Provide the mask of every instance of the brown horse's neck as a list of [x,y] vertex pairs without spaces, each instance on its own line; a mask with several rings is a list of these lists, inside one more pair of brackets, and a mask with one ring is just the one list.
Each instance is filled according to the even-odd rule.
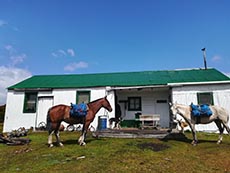
[[102,99],[99,99],[99,100],[88,103],[88,106],[91,111],[95,114],[99,111],[102,106]]

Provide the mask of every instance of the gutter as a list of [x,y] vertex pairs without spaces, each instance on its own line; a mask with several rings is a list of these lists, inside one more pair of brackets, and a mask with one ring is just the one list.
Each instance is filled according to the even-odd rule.
[[50,88],[19,88],[21,89],[17,88],[12,88],[14,89],[9,89],[7,90],[21,91],[51,91],[54,89]]
[[174,83],[168,83],[168,86],[176,87],[188,85],[203,85],[218,84],[230,84],[230,81],[211,81],[209,82],[188,82]]
[[149,85],[147,86],[134,86],[120,87],[110,87],[109,91],[110,90],[118,90],[131,89],[135,89],[150,88],[167,88],[170,86],[166,85]]

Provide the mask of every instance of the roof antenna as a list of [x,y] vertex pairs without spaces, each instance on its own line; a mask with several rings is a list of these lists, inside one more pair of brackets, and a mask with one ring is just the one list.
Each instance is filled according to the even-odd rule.
[[207,66],[206,57],[206,48],[201,49],[203,52],[203,56],[204,62],[205,70],[207,70]]

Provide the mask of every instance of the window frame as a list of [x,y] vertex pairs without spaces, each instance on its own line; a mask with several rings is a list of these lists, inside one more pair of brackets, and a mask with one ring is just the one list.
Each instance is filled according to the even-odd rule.
[[[213,94],[213,92],[200,92],[198,93],[197,94],[197,102],[199,105],[202,104],[207,104],[214,105]],[[206,97],[204,96],[209,96],[210,98],[209,102],[207,103],[203,103],[202,100],[205,99],[200,97]],[[208,99],[207,97],[206,99]]]
[[[128,97],[128,111],[142,111],[142,104],[141,97]],[[133,100],[134,104],[133,102],[134,105],[132,106],[131,104]],[[138,106],[139,104],[139,108]]]
[[86,91],[77,91],[76,96],[76,104],[79,104],[79,98],[80,94],[87,94],[88,96],[88,102],[86,103],[89,103],[91,99],[91,91],[84,90]]
[[[38,93],[36,92],[25,92],[24,95],[24,102],[23,109],[23,113],[36,113],[37,109],[38,95]],[[28,98],[32,95],[36,96],[35,97],[35,99],[31,99],[32,102],[35,102],[31,104],[35,104],[33,106],[33,109],[29,110],[31,109],[28,109],[29,105],[28,107],[28,100],[30,100],[30,98]]]

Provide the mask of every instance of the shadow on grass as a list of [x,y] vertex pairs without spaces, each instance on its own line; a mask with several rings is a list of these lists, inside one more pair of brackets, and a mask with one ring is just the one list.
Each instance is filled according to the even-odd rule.
[[[71,140],[67,140],[63,141],[63,144],[66,145],[77,145],[75,144],[79,145],[78,140],[79,139],[69,139]],[[88,144],[96,140],[98,141],[99,139],[99,141],[103,139],[97,138],[88,138],[87,140],[87,137],[85,141],[86,143],[87,144]]]
[[[190,138],[188,138],[185,134],[181,133],[170,133],[162,139],[160,140],[166,142],[167,142],[171,140],[178,141],[186,143],[191,143],[192,141],[192,137]],[[201,143],[217,143],[217,140],[219,139],[213,140],[207,140],[199,139],[198,137],[198,144]]]
[[169,133],[169,134],[165,136],[165,137],[160,140],[166,142],[167,142],[171,140],[183,142],[187,143],[191,143],[192,140],[187,138],[185,135],[186,134],[180,133]]

